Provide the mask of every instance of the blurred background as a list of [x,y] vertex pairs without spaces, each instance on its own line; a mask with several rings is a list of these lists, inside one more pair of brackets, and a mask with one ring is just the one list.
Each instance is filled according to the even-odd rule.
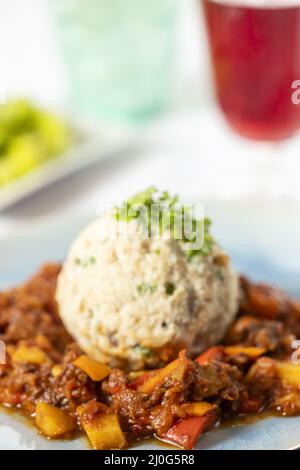
[[[206,61],[207,57],[205,38],[204,23],[197,0],[167,0],[148,2],[139,2],[135,0],[92,1],[54,0],[29,0],[25,3],[20,0],[1,0],[1,63],[2,76],[8,94],[16,94],[28,96],[48,105],[60,107],[67,97],[67,63],[72,61],[72,51],[66,52],[61,44],[71,43],[78,70],[82,70],[81,78],[86,74],[93,76],[92,66],[106,69],[106,76],[108,81],[112,80],[109,90],[97,90],[110,92],[121,83],[127,87],[126,79],[145,80],[149,72],[148,81],[162,81],[162,91],[165,91],[165,82],[172,76],[172,85],[178,86],[176,99],[181,101],[182,85],[189,96],[184,100],[193,99],[193,92],[201,99],[206,99],[209,81]],[[132,54],[136,56],[130,59],[129,78],[121,57],[128,58]],[[176,80],[169,67],[172,61],[176,68]],[[111,76],[113,71],[120,71],[123,66],[122,77]],[[95,31],[91,31],[90,22],[95,18]],[[146,42],[151,42],[152,51],[146,48]],[[140,63],[138,54],[143,54],[143,63]],[[95,45],[93,51],[89,50],[91,42]],[[195,85],[193,91],[189,93],[191,84]],[[131,31],[132,38],[127,38]],[[129,47],[132,40],[134,47]],[[153,64],[149,64],[151,57]]]
[[133,193],[151,185],[180,193],[186,201],[204,202],[208,213],[217,219],[215,231],[223,231],[224,244],[244,245],[254,257],[260,251],[281,263],[283,247],[290,268],[298,268],[300,260],[295,254],[300,234],[299,210],[300,204],[300,165],[299,150],[300,106],[292,103],[292,82],[300,79],[300,4],[293,0],[265,4],[255,0],[151,0],[0,0],[0,234],[6,234],[18,227],[82,213],[95,213]]

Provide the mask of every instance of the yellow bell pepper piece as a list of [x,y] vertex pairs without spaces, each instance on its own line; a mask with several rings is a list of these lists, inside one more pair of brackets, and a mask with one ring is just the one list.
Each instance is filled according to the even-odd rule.
[[39,365],[48,364],[52,363],[50,359],[44,351],[35,346],[30,347],[25,345],[19,345],[12,353],[11,358],[13,363],[19,363]]
[[67,412],[49,404],[40,402],[36,407],[36,414],[35,421],[37,426],[41,431],[44,435],[52,439],[59,438],[66,436],[73,432],[76,428],[76,423],[75,419],[70,416]]
[[136,380],[140,380],[141,382],[137,389],[141,392],[147,394],[151,394],[156,387],[162,385],[168,378],[172,378],[179,381],[183,380],[186,371],[187,365],[187,360],[185,356],[181,353],[180,357],[169,364],[165,367],[157,370],[149,374],[145,374],[146,379],[144,383],[142,380],[142,377]]
[[288,362],[277,362],[277,368],[279,376],[281,380],[287,382],[292,385],[299,386],[300,386],[300,365],[295,364]]
[[265,349],[258,347],[248,347],[240,346],[236,345],[238,346],[229,346],[224,348],[225,354],[232,356],[243,354],[249,357],[254,359],[264,354],[266,351]]
[[99,362],[93,360],[87,356],[83,355],[79,357],[72,363],[79,368],[87,374],[93,381],[98,382],[99,382],[105,379],[111,373],[111,369],[107,366],[99,363]]
[[182,405],[181,408],[184,411],[190,416],[202,416],[216,409],[217,408],[216,406],[206,402],[190,402]]
[[77,412],[81,419],[81,425],[90,440],[92,447],[96,450],[124,449],[127,445],[126,438],[120,426],[118,416],[114,414],[110,414],[104,410],[103,406],[103,411],[96,414],[91,418],[85,416],[84,413],[85,405],[78,407]]

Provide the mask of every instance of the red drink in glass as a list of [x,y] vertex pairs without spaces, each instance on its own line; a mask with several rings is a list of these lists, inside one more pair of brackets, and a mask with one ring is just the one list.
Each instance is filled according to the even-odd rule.
[[279,140],[289,137],[300,128],[300,105],[292,104],[292,83],[296,80],[300,80],[300,0],[201,0],[204,6],[218,101],[230,125],[241,134],[250,138],[261,140]]

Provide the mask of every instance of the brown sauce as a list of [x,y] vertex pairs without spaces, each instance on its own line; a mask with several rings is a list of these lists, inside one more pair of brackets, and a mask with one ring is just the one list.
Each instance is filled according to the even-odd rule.
[[276,415],[275,413],[268,410],[269,411],[264,411],[260,413],[257,413],[245,415],[241,415],[230,418],[224,420],[220,423],[219,427],[224,429],[229,428],[235,428],[245,426],[254,425],[263,420],[274,417],[279,417],[277,413]]

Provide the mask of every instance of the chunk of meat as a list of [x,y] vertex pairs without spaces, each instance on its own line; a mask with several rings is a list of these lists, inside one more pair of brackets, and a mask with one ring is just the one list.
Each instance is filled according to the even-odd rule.
[[229,330],[225,339],[226,344],[240,344],[262,348],[266,351],[273,352],[282,348],[285,349],[289,349],[294,338],[295,337],[286,331],[284,325],[279,321],[259,319],[251,316],[241,316]]
[[25,340],[35,339],[39,336],[44,336],[50,343],[55,350],[62,353],[66,347],[72,340],[59,319],[56,303],[54,299],[57,277],[61,266],[49,264],[42,268],[40,272],[21,288],[9,291],[0,295],[0,340],[2,340],[7,344],[16,344],[20,341]]
[[247,388],[251,397],[256,397],[262,398],[264,402],[268,402],[272,399],[274,391],[281,386],[277,368],[276,363],[272,358],[263,357],[258,359],[254,365],[250,369],[246,377]]
[[289,299],[286,293],[279,289],[270,286],[266,284],[257,284],[251,283],[246,277],[241,277],[240,282],[242,293],[242,298],[240,306],[240,309],[243,314],[248,314],[271,320],[279,320],[285,317],[290,308]]
[[194,401],[201,401],[207,398],[217,396],[222,400],[237,400],[242,387],[242,374],[236,366],[216,361],[212,361],[211,363],[201,366],[195,365],[195,375],[194,386],[192,396]]

